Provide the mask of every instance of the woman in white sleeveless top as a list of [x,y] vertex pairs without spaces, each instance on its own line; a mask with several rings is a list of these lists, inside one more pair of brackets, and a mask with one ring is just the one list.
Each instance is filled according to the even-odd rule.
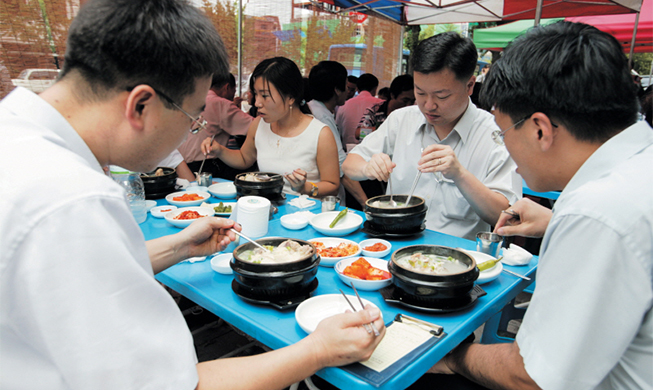
[[202,144],[202,150],[206,154],[215,149],[217,157],[230,166],[239,169],[245,169],[257,162],[260,171],[280,174],[285,176],[284,192],[295,194],[306,194],[313,196],[337,195],[339,187],[339,167],[337,147],[332,132],[326,125],[309,115],[307,106],[303,100],[303,79],[295,63],[285,57],[275,57],[261,62],[255,69],[250,80],[250,91],[255,97],[255,105],[258,110],[258,116],[250,125],[246,139],[240,150],[230,150],[207,138]]

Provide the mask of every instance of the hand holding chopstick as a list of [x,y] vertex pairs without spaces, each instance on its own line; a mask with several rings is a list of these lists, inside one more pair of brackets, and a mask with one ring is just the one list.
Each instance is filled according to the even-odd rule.
[[[379,336],[380,334],[379,332],[374,325],[372,321],[371,323],[363,325],[369,335],[373,332],[375,336]],[[340,291],[343,296],[354,312],[357,312],[356,308],[353,305],[349,300],[343,291],[340,288]],[[352,283],[352,286],[360,303],[363,310],[365,309],[362,301],[355,288]]]

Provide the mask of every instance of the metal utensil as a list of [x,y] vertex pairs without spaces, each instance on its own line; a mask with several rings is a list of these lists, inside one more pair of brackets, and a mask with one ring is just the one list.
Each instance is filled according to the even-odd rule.
[[[362,309],[364,310],[364,305],[362,301],[353,282],[352,281],[351,285],[360,304]],[[373,323],[369,323],[369,326],[373,329],[374,333],[375,336],[379,336],[379,334],[380,334],[376,328]]]
[[240,232],[236,231],[235,229],[231,228],[230,230],[237,235],[252,243],[259,248],[264,249],[262,250],[270,251],[270,249],[266,248],[258,243],[254,240],[245,235]]
[[412,197],[417,184],[421,176],[422,172],[420,171],[418,171],[418,172],[413,183],[408,197],[406,201],[406,206],[408,206],[410,205],[410,201]]
[[529,277],[527,277],[514,272],[508,270],[504,267],[502,270],[502,271],[512,275],[520,278],[524,280],[530,281],[532,279]]
[[[197,173],[196,174],[196,179],[199,180],[199,177],[202,171],[203,166],[207,158],[208,154],[206,155],[205,155],[203,160]],[[212,144],[213,141],[216,135],[212,135],[210,144]]]
[[[376,336],[380,335],[379,334],[378,330],[374,327],[372,323],[368,324],[363,324],[363,326],[369,335],[373,333],[372,328],[374,331],[375,336]],[[339,289],[339,290],[351,308],[352,308],[353,312],[357,312],[357,310],[349,300],[345,294],[342,290],[343,289]]]
[[390,197],[389,206],[393,208],[395,208],[397,207],[397,203],[393,200],[393,192],[391,179],[391,175],[389,175],[388,178],[388,184],[390,192]]
[[520,220],[520,215],[513,210],[511,209],[507,210],[501,210],[501,212],[509,215],[514,219]]

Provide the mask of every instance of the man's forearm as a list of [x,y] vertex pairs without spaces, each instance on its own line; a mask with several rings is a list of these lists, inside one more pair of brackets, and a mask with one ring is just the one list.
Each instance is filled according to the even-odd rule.
[[358,201],[361,206],[364,206],[368,198],[362,187],[360,183],[351,179],[346,175],[344,175],[341,180],[346,190]]
[[370,179],[365,175],[364,171],[367,161],[364,160],[362,156],[356,154],[350,153],[347,157],[343,163],[342,168],[345,175],[350,179],[354,181],[360,181]]

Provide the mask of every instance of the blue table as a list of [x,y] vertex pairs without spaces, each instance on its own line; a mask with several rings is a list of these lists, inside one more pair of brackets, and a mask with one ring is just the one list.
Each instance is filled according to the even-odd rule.
[[560,194],[560,191],[538,192],[534,191],[529,188],[524,180],[522,178],[523,182],[523,195],[528,195],[553,200],[557,200]]
[[[268,347],[277,349],[294,343],[307,336],[295,321],[294,310],[281,311],[269,306],[249,304],[237,296],[231,289],[232,276],[219,274],[211,269],[209,261],[192,263],[182,262],[157,275],[158,280],[226,321]],[[325,368],[317,374],[339,388],[348,389],[404,389],[425,373],[428,369],[491,317],[499,311],[531,283],[503,272],[498,279],[482,286],[488,295],[480,297],[475,305],[466,310],[447,314],[434,314],[417,311],[386,303],[378,292],[360,292],[361,296],[378,305],[387,324],[400,312],[443,326],[447,335],[393,378],[380,387],[375,387],[344,370],[337,368]],[[431,244],[475,250],[475,242],[427,230],[423,234],[404,239],[390,239],[394,251],[408,245],[421,244]],[[279,211],[269,223],[268,236],[276,236],[296,238],[305,240],[322,236],[310,226],[298,231],[287,230],[281,226],[279,217],[298,210],[292,206],[286,204],[279,207]],[[313,295],[339,293],[338,288],[350,294],[351,289],[340,281],[333,268],[320,267],[317,275],[319,285]],[[147,240],[179,232],[163,219],[157,219],[148,214],[148,219],[140,225]],[[528,266],[506,268],[523,275],[534,276],[538,258],[534,258]],[[369,237],[359,230],[345,238],[358,242]],[[308,210],[316,213],[320,213],[320,202]],[[231,252],[236,246],[232,243],[225,252]],[[159,200],[158,204],[167,204],[165,200]],[[218,199],[212,198],[211,203],[218,203]]]

